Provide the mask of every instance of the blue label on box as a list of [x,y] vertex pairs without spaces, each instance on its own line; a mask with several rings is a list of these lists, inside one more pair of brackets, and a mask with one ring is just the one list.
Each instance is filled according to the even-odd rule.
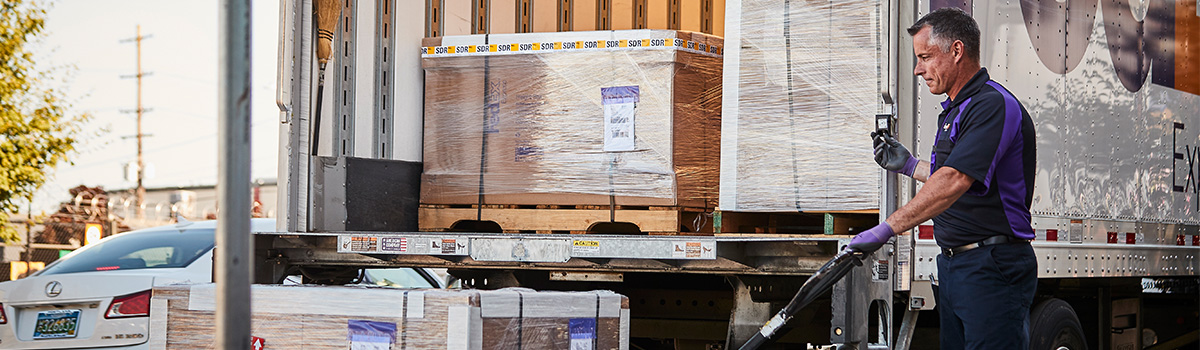
[[348,337],[351,342],[391,343],[395,343],[395,336],[397,328],[396,323],[359,320],[348,320]]
[[607,87],[601,88],[602,98],[602,105],[615,104],[635,103],[639,102],[639,86],[618,86],[616,87]]
[[573,318],[569,320],[570,350],[590,350],[594,349],[594,342],[596,338],[596,319],[592,318]]

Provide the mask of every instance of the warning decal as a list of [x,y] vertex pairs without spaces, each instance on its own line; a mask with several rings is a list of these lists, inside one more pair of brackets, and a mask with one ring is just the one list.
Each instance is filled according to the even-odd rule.
[[600,242],[595,240],[574,240],[572,247],[572,253],[598,253],[600,250]]
[[676,241],[672,243],[672,252],[671,257],[679,259],[716,259],[716,251],[715,242],[708,241],[704,242],[696,241]]

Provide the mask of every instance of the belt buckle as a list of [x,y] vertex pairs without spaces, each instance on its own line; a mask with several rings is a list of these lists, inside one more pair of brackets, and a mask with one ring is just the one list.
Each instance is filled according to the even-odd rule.
[[943,255],[948,258],[952,258],[955,254],[952,248],[941,248],[942,252],[942,256]]

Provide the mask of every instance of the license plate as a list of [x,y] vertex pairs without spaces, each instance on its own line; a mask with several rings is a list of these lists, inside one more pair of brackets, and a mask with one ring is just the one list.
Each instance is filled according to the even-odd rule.
[[38,312],[33,338],[36,339],[47,339],[70,338],[76,337],[81,310],[50,310]]

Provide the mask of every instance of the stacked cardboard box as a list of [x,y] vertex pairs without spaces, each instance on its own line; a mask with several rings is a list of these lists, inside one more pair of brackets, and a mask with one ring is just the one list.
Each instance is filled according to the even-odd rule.
[[715,204],[718,179],[722,39],[698,33],[657,30],[610,31],[460,36],[426,39],[422,63],[426,73],[424,159],[421,201],[425,204],[609,205],[611,195],[619,205],[709,207]]
[[[348,287],[254,285],[252,289],[252,336],[264,340],[265,349],[343,349],[355,347],[389,349],[558,349],[587,348],[611,350],[628,349],[628,298],[611,292],[541,292],[525,289],[509,289],[494,291],[466,290],[414,290]],[[152,349],[214,349],[215,284],[155,287],[152,301],[150,343]]]
[[792,1],[764,0],[741,0],[728,3],[726,40],[729,44],[725,55],[720,196],[720,209],[739,211],[826,211],[878,209],[879,170],[874,162],[869,134],[874,128],[874,116],[880,109],[882,47],[879,1],[846,0]]

